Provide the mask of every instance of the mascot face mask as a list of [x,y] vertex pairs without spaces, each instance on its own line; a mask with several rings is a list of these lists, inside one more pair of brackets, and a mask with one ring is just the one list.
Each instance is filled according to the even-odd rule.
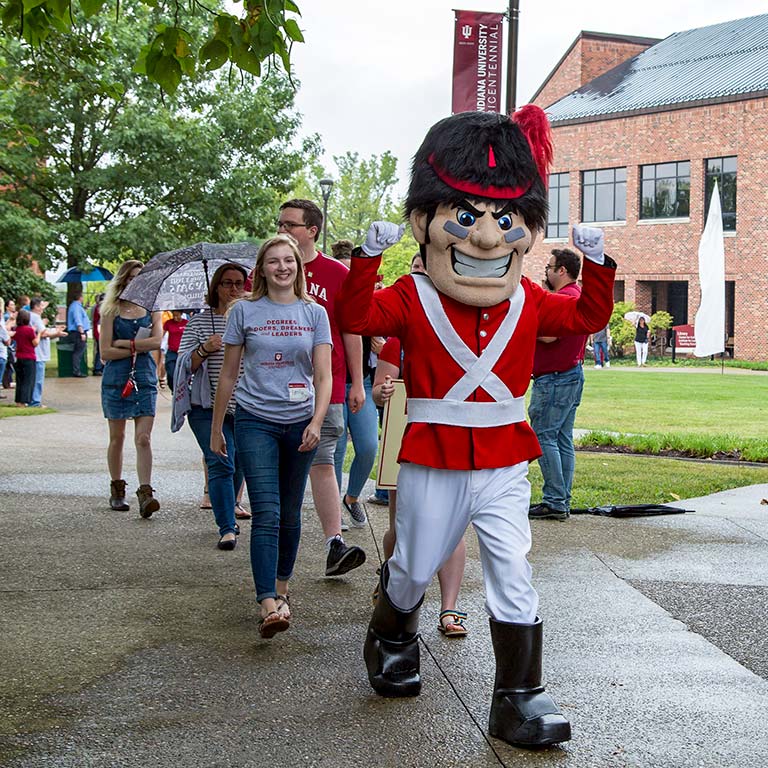
[[431,128],[414,159],[406,208],[415,238],[421,245],[427,273],[440,292],[470,306],[492,306],[510,297],[519,285],[523,259],[546,222],[546,180],[552,153],[548,123],[544,114],[538,107],[527,105],[510,118],[494,113],[459,113],[441,121]]
[[523,259],[535,240],[535,234],[528,229],[523,218],[512,210],[509,205],[474,199],[465,200],[453,205],[439,204],[432,219],[424,212],[412,212],[410,219],[414,234],[418,242],[426,246],[427,274],[440,292],[470,306],[491,306],[511,296],[519,284]]

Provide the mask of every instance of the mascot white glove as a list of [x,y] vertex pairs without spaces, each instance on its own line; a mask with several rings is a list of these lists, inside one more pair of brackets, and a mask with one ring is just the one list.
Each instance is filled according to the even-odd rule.
[[371,224],[368,231],[365,242],[361,247],[362,252],[367,256],[372,257],[379,256],[385,249],[398,242],[402,236],[405,229],[405,224],[400,225],[384,221],[376,221]]
[[581,251],[584,257],[597,264],[602,266],[605,262],[604,249],[604,234],[602,229],[598,228],[590,227],[581,224],[573,226],[573,241],[576,248]]

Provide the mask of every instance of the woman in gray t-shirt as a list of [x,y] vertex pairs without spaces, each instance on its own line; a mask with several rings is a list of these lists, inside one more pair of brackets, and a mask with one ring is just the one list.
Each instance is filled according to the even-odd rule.
[[[331,330],[325,309],[308,297],[300,253],[294,239],[287,235],[279,235],[262,244],[254,270],[252,295],[231,306],[224,335],[225,353],[215,400],[211,437],[211,451],[226,456],[226,444],[222,430],[227,404],[234,389],[235,401],[235,449],[246,480],[252,513],[251,560],[257,600],[261,607],[260,635],[267,639],[290,626],[288,582],[293,572],[301,533],[301,507],[310,467],[331,395]],[[235,389],[235,382],[242,363],[242,373]]]

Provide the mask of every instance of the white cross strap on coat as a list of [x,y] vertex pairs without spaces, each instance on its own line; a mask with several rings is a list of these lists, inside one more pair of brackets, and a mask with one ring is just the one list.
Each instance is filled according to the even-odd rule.
[[[520,285],[511,298],[507,314],[485,350],[478,357],[465,343],[452,325],[440,301],[438,293],[428,278],[416,277],[414,281],[419,299],[426,316],[439,341],[455,361],[464,369],[465,373],[450,389],[442,399],[422,398],[407,398],[408,422],[430,423],[466,427],[486,427],[501,426],[525,421],[524,397],[514,397],[507,386],[492,370],[508,345],[519,321],[525,300],[524,289]],[[480,386],[495,400],[488,402],[466,401],[468,397]]]

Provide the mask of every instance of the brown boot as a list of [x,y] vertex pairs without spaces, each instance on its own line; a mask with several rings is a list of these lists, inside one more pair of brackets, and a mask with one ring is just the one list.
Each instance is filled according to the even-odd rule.
[[115,511],[128,511],[130,508],[126,500],[126,481],[122,480],[112,480],[110,486],[110,508]]
[[136,491],[140,506],[140,514],[142,518],[150,518],[160,507],[159,501],[153,497],[153,488],[147,484],[143,484]]

